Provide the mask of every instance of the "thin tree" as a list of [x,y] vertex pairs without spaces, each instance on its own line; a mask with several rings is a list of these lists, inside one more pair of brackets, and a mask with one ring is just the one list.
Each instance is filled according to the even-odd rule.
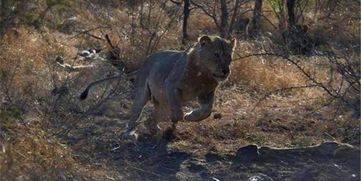
[[10,6],[11,8],[10,1],[8,0],[1,0],[0,2],[1,2],[0,19],[0,38],[1,38],[3,34],[8,27],[7,26],[10,13]]
[[236,0],[235,3],[235,5],[233,11],[233,15],[232,15],[229,27],[229,34],[232,34],[233,28],[234,30],[234,25],[236,21],[237,15],[238,17],[239,7],[240,9],[241,0]]
[[287,4],[288,20],[288,26],[289,28],[294,26],[295,24],[296,26],[295,12],[294,14],[295,1],[297,0],[287,0]]
[[205,0],[190,0],[191,4],[195,7],[200,9],[201,10],[208,16],[212,19],[219,31],[221,37],[225,38],[229,38],[232,32],[232,30],[236,21],[237,16],[242,2],[246,2],[243,0],[234,0],[231,2],[234,2],[233,13],[231,17],[230,18],[229,10],[230,12],[228,5],[230,1],[224,0],[214,0],[214,3],[209,3],[209,1]]
[[257,37],[260,33],[260,19],[262,15],[262,8],[263,0],[255,0],[255,6],[254,6],[252,22],[252,26],[250,34],[251,38],[253,38]]
[[182,38],[182,44],[185,45],[188,38],[187,28],[188,24],[188,21],[190,13],[190,0],[184,0],[183,14],[183,18],[182,35],[183,35]]
[[229,36],[229,28],[228,19],[229,15],[227,7],[227,3],[226,0],[220,0],[221,14],[221,35],[219,35],[223,38],[228,38]]

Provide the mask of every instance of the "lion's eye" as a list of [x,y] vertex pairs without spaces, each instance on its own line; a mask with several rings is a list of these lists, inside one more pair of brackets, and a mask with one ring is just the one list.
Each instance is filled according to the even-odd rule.
[[215,53],[215,56],[218,58],[221,56],[217,53]]

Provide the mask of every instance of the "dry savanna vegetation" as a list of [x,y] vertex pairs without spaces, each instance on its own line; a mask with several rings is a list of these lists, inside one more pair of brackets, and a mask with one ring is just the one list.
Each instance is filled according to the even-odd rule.
[[[0,180],[214,180],[360,180],[360,175],[360,26],[360,1],[351,0],[126,0],[0,0]],[[134,97],[134,79],[119,79],[110,81],[93,88],[87,100],[79,101],[79,94],[92,81],[115,75],[128,73],[138,69],[149,54],[165,49],[184,50],[190,49],[201,35],[218,35],[225,38],[236,38],[238,42],[233,59],[230,77],[218,87],[211,116],[199,122],[179,122],[174,141],[158,143],[142,135],[136,143],[122,139],[127,121],[126,117]],[[140,133],[147,132],[142,123],[151,115],[152,105],[148,104],[143,111],[138,129]],[[184,105],[184,111],[194,110],[198,105],[196,101]],[[167,123],[162,123],[161,127],[167,127]]]

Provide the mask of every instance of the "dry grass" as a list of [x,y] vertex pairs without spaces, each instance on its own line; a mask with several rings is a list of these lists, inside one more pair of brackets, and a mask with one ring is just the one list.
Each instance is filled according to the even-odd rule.
[[0,152],[0,166],[1,180],[56,180],[60,179],[65,180],[83,180],[88,178],[94,180],[105,180],[111,178],[121,178],[118,173],[112,171],[108,171],[109,169],[86,164],[82,165],[74,158],[75,156],[70,148],[59,141],[59,139],[52,135],[52,133],[41,128],[41,120],[26,124],[10,122],[10,119],[8,124],[2,124],[0,128],[4,137],[1,140],[0,147],[2,148]]
[[[106,42],[95,40],[86,35],[75,36],[58,32],[52,29],[44,28],[41,32],[25,26],[7,33],[0,46],[0,95],[4,100],[0,106],[0,119],[4,119],[5,112],[12,106],[17,106],[16,113],[6,114],[6,120],[0,120],[0,180],[142,180],[142,173],[149,172],[154,175],[162,158],[150,158],[145,161],[139,161],[137,150],[120,139],[125,120],[118,118],[129,110],[131,99],[124,91],[131,89],[131,83],[121,82],[121,87],[115,84],[101,86],[92,92],[93,98],[81,103],[77,99],[79,92],[87,83],[108,75],[117,73],[111,65],[101,62],[93,69],[80,72],[70,73],[54,68],[54,61],[57,56],[63,56],[66,63],[80,65],[90,63],[74,59],[78,51],[89,48],[100,47],[105,51],[109,48]],[[242,146],[250,144],[283,148],[315,145],[325,141],[334,140],[359,146],[359,120],[351,115],[350,111],[337,102],[325,107],[330,98],[321,90],[316,88],[287,90],[282,92],[276,92],[265,97],[267,93],[277,89],[305,85],[310,82],[294,67],[278,57],[250,57],[233,62],[231,78],[222,85],[216,95],[212,117],[197,123],[182,122],[178,124],[177,140],[168,145],[168,150],[176,150],[191,153],[196,156],[202,156],[209,151],[226,154],[233,153]],[[136,38],[132,44],[129,39],[130,19],[124,10],[113,9],[110,13],[112,19],[101,13],[106,12],[106,7],[101,7],[103,11],[95,12],[86,8],[79,10],[78,20],[83,23],[78,25],[82,29],[90,29],[111,22],[112,29],[102,29],[91,32],[98,37],[108,34],[121,50],[121,57],[131,69],[136,69],[145,59],[150,33],[138,27],[136,31]],[[217,34],[216,30],[211,19],[201,14],[191,16],[190,23],[197,27],[190,27],[190,40],[195,40],[201,34]],[[254,41],[241,41],[237,50],[236,57],[274,49],[274,45],[267,37]],[[180,49],[180,23],[169,29],[159,43],[156,49]],[[314,64],[321,64],[326,61],[321,57],[301,57],[291,57],[301,60],[303,66],[316,73],[320,81],[328,81],[327,72],[316,68]],[[53,88],[62,86],[69,87],[69,95],[51,95]],[[212,118],[215,113],[221,113],[221,119]],[[111,89],[117,87],[121,89],[110,95]],[[166,22],[170,19],[162,16],[162,21]],[[188,106],[185,110],[190,110],[193,106]],[[89,115],[83,116],[84,111]]]
[[300,72],[296,70],[293,66],[289,65],[281,60],[276,58],[267,58],[267,60],[262,57],[254,57],[240,60],[234,63],[232,69],[232,74],[230,78],[230,81],[234,82],[246,87],[251,87],[266,90],[304,85],[305,81]]

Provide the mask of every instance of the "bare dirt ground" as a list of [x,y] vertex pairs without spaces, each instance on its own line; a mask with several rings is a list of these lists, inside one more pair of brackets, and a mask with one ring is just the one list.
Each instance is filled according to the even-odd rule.
[[[155,141],[145,137],[141,137],[138,142],[125,142],[121,139],[121,135],[119,121],[102,117],[96,117],[92,123],[90,122],[71,132],[64,138],[82,163],[87,164],[100,165],[105,164],[110,168],[116,170],[122,170],[121,180],[253,180],[251,181],[288,180],[360,180],[360,160],[359,149],[346,144],[339,144],[335,142],[326,142],[316,146],[308,147],[279,149],[268,147],[259,147],[255,145],[246,145],[239,148],[233,152],[225,153],[220,153],[215,149],[209,149],[209,145],[195,145],[184,144],[190,140],[177,139],[167,142],[163,142],[157,145]],[[179,134],[183,134],[182,127],[179,127]]]
[[[252,98],[249,92],[243,90],[239,87],[235,87],[230,83],[225,83],[217,95],[217,100],[211,117],[201,122],[180,122],[177,127],[176,139],[159,143],[147,136],[143,126],[139,124],[139,132],[144,133],[137,142],[122,140],[122,134],[125,129],[126,120],[121,117],[128,112],[131,99],[122,93],[109,100],[104,104],[105,108],[100,108],[85,119],[77,120],[77,126],[70,129],[68,133],[60,137],[73,151],[76,159],[82,164],[102,167],[119,172],[118,176],[109,177],[109,180],[247,180],[255,181],[284,180],[292,180],[296,181],[307,180],[360,180],[360,151],[358,147],[340,143],[342,137],[333,138],[338,135],[328,131],[334,129],[335,124],[347,124],[341,121],[329,123],[326,116],[307,118],[301,117],[296,113],[308,108],[309,102],[302,103],[299,98],[305,95],[290,97],[285,100],[285,96],[277,96],[262,103],[265,108],[269,105],[273,108],[267,113],[266,109],[255,109],[254,105],[258,102],[259,98]],[[151,110],[151,105],[147,105],[140,121],[146,120]],[[114,102],[121,105],[121,109],[105,111],[107,106],[112,106]],[[185,110],[189,110],[196,106],[194,102],[186,106]],[[288,106],[296,100],[300,101],[298,105]],[[353,143],[357,143],[357,138],[353,138]],[[166,129],[166,123],[160,124]],[[330,124],[332,128],[323,128]]]

